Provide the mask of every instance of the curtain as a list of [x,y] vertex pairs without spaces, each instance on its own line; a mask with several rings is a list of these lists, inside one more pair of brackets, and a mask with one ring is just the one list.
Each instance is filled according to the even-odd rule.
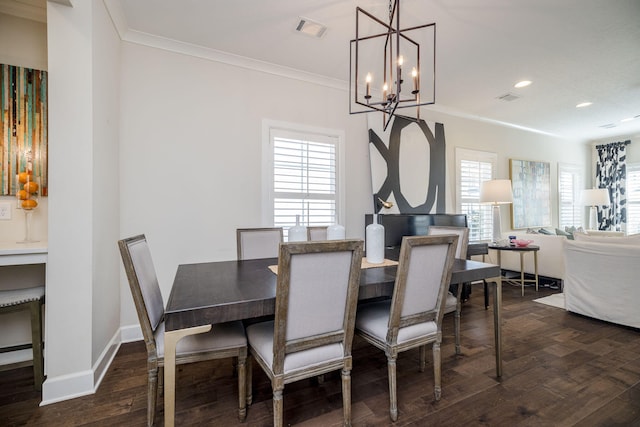
[[596,188],[604,188],[609,191],[610,205],[600,209],[598,213],[598,230],[626,231],[626,145],[630,144],[629,140],[622,142],[618,142],[600,145],[596,146],[598,157],[596,167]]

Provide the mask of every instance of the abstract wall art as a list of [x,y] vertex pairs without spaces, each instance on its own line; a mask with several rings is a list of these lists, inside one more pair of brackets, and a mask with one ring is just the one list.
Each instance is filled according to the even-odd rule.
[[510,178],[512,182],[513,194],[513,202],[511,206],[512,229],[518,229],[534,227],[543,227],[551,225],[550,170],[550,162],[544,162],[520,160],[510,159]]
[[[440,123],[435,123],[435,135],[425,121],[395,115],[385,132],[379,116],[369,118],[369,145],[374,209],[374,213],[391,213],[414,214],[445,213],[445,147],[444,126]],[[390,209],[383,208],[381,201],[391,202],[395,205]]]
[[47,95],[47,72],[23,67],[0,64],[0,195],[15,195],[20,184],[18,176],[21,172],[27,172],[38,178],[40,183],[39,196],[48,196],[48,137],[47,128],[48,118]]

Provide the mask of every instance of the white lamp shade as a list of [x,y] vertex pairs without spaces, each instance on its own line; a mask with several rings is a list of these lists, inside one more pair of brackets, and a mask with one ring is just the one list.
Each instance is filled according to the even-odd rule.
[[513,203],[513,196],[511,180],[507,179],[497,179],[482,182],[480,192],[480,203],[501,204]]
[[587,189],[582,191],[582,195],[581,199],[583,205],[588,206],[609,206],[610,204],[609,194],[608,190],[603,188],[597,189]]

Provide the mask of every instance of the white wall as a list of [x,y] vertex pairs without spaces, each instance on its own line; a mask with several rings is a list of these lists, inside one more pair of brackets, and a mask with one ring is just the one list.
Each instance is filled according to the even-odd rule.
[[[123,237],[145,232],[148,238],[165,301],[168,297],[177,265],[181,263],[213,260],[236,259],[235,228],[261,225],[261,167],[262,119],[270,119],[345,131],[347,175],[346,180],[346,230],[348,236],[362,236],[364,227],[363,213],[370,210],[371,193],[368,172],[368,150],[366,142],[366,119],[362,116],[349,116],[347,92],[300,81],[125,42],[123,47],[121,129],[121,233]],[[123,325],[138,323],[127,284],[123,280]]]
[[72,8],[49,2],[48,6],[49,84],[49,163],[50,169],[49,224],[49,253],[47,271],[47,336],[46,355],[47,378],[43,386],[43,402],[47,403],[92,392],[106,365],[106,361],[115,349],[108,344],[117,331],[119,312],[119,293],[117,266],[118,190],[117,139],[118,128],[117,113],[117,44],[102,2],[76,2]]

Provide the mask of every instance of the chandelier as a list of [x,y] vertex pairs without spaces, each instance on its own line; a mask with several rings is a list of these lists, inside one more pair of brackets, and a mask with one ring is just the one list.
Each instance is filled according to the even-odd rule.
[[420,106],[435,104],[435,23],[421,25],[400,29],[400,0],[390,0],[388,22],[382,21],[360,7],[356,7],[356,38],[350,42],[350,114],[366,113],[376,111],[383,113],[383,126],[385,131],[392,116],[397,115],[399,109],[415,107],[415,117],[407,117],[420,120]]

